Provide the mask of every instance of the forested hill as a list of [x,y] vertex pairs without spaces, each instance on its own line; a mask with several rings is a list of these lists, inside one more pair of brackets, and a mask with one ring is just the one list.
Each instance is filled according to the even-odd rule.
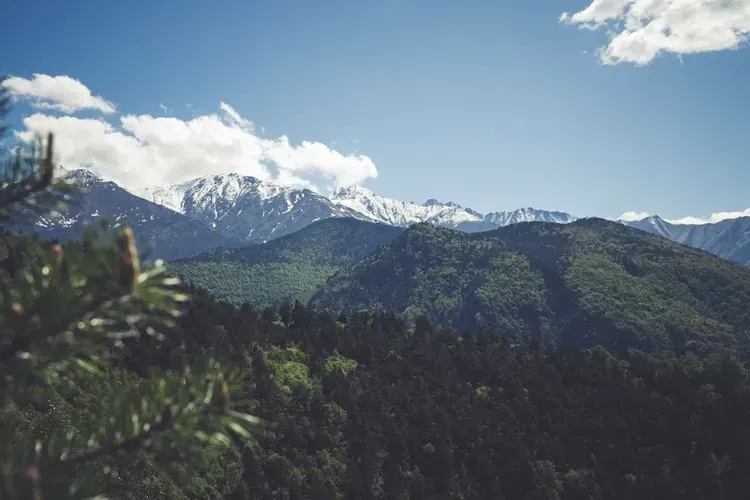
[[312,224],[299,231],[264,244],[229,250],[214,250],[200,254],[192,258],[176,261],[169,264],[170,271],[182,277],[188,282],[210,291],[217,298],[239,305],[247,302],[256,306],[275,305],[286,299],[295,299],[306,293],[311,294],[335,273],[360,260],[373,251],[377,246],[398,236],[405,229],[382,224],[366,222],[351,218],[330,218]]
[[420,320],[411,328],[395,316],[363,313],[339,318],[299,305],[282,311],[237,309],[197,293],[181,323],[182,332],[157,349],[148,344],[132,351],[128,365],[144,370],[154,362],[164,363],[172,351],[177,359],[214,345],[230,350],[243,374],[232,397],[239,409],[263,417],[274,424],[257,447],[247,447],[240,458],[210,450],[174,464],[186,470],[181,477],[155,472],[148,459],[117,462],[116,492],[127,492],[125,498],[185,498],[173,492],[183,488],[187,498],[330,500],[339,499],[590,500],[745,499],[750,488],[750,374],[730,356],[656,355],[635,351],[611,353],[601,349],[541,349],[526,345],[513,346],[496,334],[459,337]]
[[423,224],[417,225],[333,279],[314,295],[311,304],[336,311],[385,310],[413,317],[423,314],[436,323],[459,328],[498,330],[513,339],[551,341],[570,346],[592,346],[687,349],[702,353],[721,347],[746,350],[750,331],[750,270],[691,248],[603,219],[584,219],[571,224],[523,223],[485,233],[467,234]]

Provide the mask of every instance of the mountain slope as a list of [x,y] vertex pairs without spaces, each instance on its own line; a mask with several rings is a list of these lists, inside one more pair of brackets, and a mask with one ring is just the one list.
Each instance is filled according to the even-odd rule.
[[746,265],[750,265],[750,217],[742,217],[709,224],[674,224],[666,221],[657,216],[653,216],[637,221],[619,221],[622,223],[650,233],[668,238],[676,242],[704,250],[726,259]]
[[262,243],[298,231],[316,221],[332,217],[350,217],[368,220],[364,216],[352,210],[335,204],[326,198],[310,190],[292,188],[261,181],[253,177],[230,174],[209,176],[176,185],[159,187],[142,191],[140,195],[169,207],[191,218],[202,222],[228,236],[249,243]]
[[112,182],[105,181],[88,171],[83,169],[70,171],[66,174],[72,178],[79,190],[68,210],[62,214],[45,216],[16,227],[25,231],[37,233],[42,238],[66,241],[72,237],[82,237],[85,224],[95,223],[104,217],[115,226],[127,225],[133,228],[136,234],[139,251],[144,252],[150,258],[169,259],[187,257],[218,246],[227,247],[238,246],[239,242],[225,236],[201,223],[169,209],[136,196]]
[[217,298],[237,304],[248,302],[256,306],[275,304],[287,298],[295,298],[306,292],[311,292],[323,284],[330,276],[365,257],[379,245],[398,236],[404,229],[381,224],[370,223],[349,218],[330,218],[312,224],[297,232],[262,244],[239,249],[210,251],[188,259],[169,263],[170,271],[183,277],[189,282],[207,290]]
[[735,348],[746,345],[750,328],[750,271],[702,252],[611,222],[598,219],[585,219],[566,225],[527,222],[486,233],[466,234],[423,224],[417,225],[350,268],[330,279],[312,298],[313,305],[339,310],[383,309],[412,316],[423,313],[434,322],[459,328],[498,328],[517,340],[537,339],[578,346],[600,344],[608,347],[673,348],[705,351],[722,346]]

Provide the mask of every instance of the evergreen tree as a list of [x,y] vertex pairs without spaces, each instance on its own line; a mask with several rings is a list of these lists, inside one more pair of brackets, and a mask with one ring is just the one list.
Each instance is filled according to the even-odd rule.
[[[164,276],[162,262],[146,266],[140,262],[133,230],[126,228],[88,231],[82,242],[45,244],[3,231],[1,245],[8,248],[8,258],[0,270],[0,498],[86,498],[114,491],[128,481],[121,464],[139,468],[138,461],[163,459],[174,464],[202,453],[204,449],[225,448],[248,439],[262,427],[260,419],[232,410],[229,393],[233,376],[218,360],[208,358],[178,371],[152,370],[145,378],[113,369],[128,339],[152,338],[158,341],[170,337],[187,296],[178,291],[178,280]],[[74,186],[55,175],[53,138],[50,134],[45,142],[6,153],[7,160],[0,174],[0,223],[10,225],[22,217],[51,216],[64,204],[70,203]],[[0,119],[7,114],[9,101],[0,81]]]

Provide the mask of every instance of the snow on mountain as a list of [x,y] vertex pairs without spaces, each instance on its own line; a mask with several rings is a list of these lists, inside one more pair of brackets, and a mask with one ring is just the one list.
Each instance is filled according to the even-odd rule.
[[481,216],[475,212],[452,202],[446,203],[441,203],[433,199],[421,205],[413,203],[400,201],[378,195],[365,188],[358,186],[343,187],[333,193],[331,201],[341,206],[347,207],[375,221],[397,226],[406,226],[420,222],[431,222],[442,226],[454,228],[465,222],[475,222],[481,220]]
[[142,189],[138,191],[132,190],[133,194],[178,212],[182,213],[182,203],[185,193],[192,183],[191,181],[181,183],[172,185],[160,186]]
[[362,187],[354,186],[337,190],[330,199],[335,203],[345,206],[377,221],[393,225],[404,226],[420,222],[428,222],[445,227],[471,232],[484,231],[520,222],[536,221],[567,223],[577,219],[566,213],[527,208],[523,208],[507,212],[494,212],[484,215],[469,208],[465,208],[454,202],[440,202],[432,198],[423,204],[408,203],[380,196]]
[[71,180],[78,190],[68,208],[60,214],[49,214],[21,224],[19,229],[36,233],[47,239],[55,238],[61,241],[81,237],[85,226],[104,218],[114,226],[128,225],[134,229],[139,250],[152,258],[162,258],[166,259],[188,257],[212,248],[237,246],[241,243],[231,239],[199,222],[159,204],[153,203],[135,195],[113,182],[104,180],[87,170],[62,170],[62,176]]
[[237,174],[207,176],[183,183],[141,191],[141,196],[145,196],[152,201],[169,207],[191,218],[198,220],[227,235],[251,243],[261,243],[297,231],[318,220],[331,217],[351,217],[366,220],[372,219],[353,210],[336,204],[313,191],[288,187]]
[[672,229],[674,226],[660,217],[655,215],[656,216],[650,216],[640,220],[631,221],[627,221],[620,219],[617,222],[634,227],[650,233],[659,235],[671,239],[672,235]]
[[542,210],[528,207],[521,208],[511,211],[493,212],[485,215],[483,220],[501,226],[506,226],[512,224],[523,222],[531,222],[536,221],[567,224],[575,221],[577,218],[566,213],[562,212]]

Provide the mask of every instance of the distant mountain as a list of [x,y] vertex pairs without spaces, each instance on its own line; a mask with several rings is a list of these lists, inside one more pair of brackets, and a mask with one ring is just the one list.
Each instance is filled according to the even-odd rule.
[[654,234],[668,238],[676,242],[704,250],[726,259],[746,265],[750,265],[750,217],[742,217],[709,224],[677,224],[671,223],[657,216],[652,216],[636,221],[618,221],[624,224]]
[[446,227],[454,227],[463,222],[475,222],[481,220],[481,215],[469,209],[465,209],[456,203],[441,203],[435,200],[430,200],[424,204],[420,205],[413,203],[400,201],[380,196],[365,188],[358,186],[351,186],[335,191],[330,200],[338,205],[346,207],[370,219],[387,224],[404,227],[421,222],[428,222]]
[[232,238],[249,243],[262,243],[298,231],[316,221],[332,217],[349,217],[368,220],[359,213],[331,202],[327,198],[307,189],[296,189],[258,180],[253,177],[234,174],[225,174],[202,177],[185,183],[142,190],[138,194],[152,201],[163,205],[203,223]]
[[692,349],[703,352],[721,347],[747,348],[750,337],[750,270],[700,251],[603,219],[583,219],[570,224],[522,223],[483,233],[468,234],[424,224],[416,225],[347,270],[332,277],[312,298],[312,305],[337,311],[386,310],[412,317],[423,313],[435,323],[459,328],[499,330],[520,341],[536,339],[574,346],[588,346]]
[[399,201],[381,196],[359,186],[352,186],[334,191],[331,199],[334,203],[352,209],[367,218],[384,223],[404,227],[417,223],[425,222],[448,228],[469,232],[487,231],[511,224],[532,221],[566,223],[576,220],[576,218],[567,213],[525,208],[518,209],[508,212],[495,212],[483,214],[453,202],[443,202],[433,199],[421,204]]
[[502,227],[523,222],[546,222],[566,224],[573,222],[578,219],[564,212],[554,211],[540,210],[529,207],[527,208],[522,208],[511,211],[497,212],[492,212],[484,216],[485,221],[496,225]]
[[36,233],[42,238],[66,241],[72,237],[82,237],[85,224],[95,223],[105,217],[115,226],[128,225],[135,230],[139,251],[146,253],[151,258],[172,259],[186,257],[217,246],[228,247],[238,246],[240,242],[226,236],[199,222],[167,208],[134,195],[113,182],[105,181],[87,170],[80,169],[70,171],[65,174],[76,183],[78,191],[69,209],[65,212],[58,215],[48,215],[14,228]]
[[203,253],[192,258],[169,263],[169,270],[191,283],[209,291],[215,297],[235,304],[250,303],[255,306],[274,305],[287,298],[298,298],[306,293],[311,294],[331,276],[368,255],[380,244],[391,240],[402,233],[404,229],[388,225],[371,223],[350,218],[330,218],[313,223],[297,232],[271,241],[265,244],[230,250],[216,250]]

